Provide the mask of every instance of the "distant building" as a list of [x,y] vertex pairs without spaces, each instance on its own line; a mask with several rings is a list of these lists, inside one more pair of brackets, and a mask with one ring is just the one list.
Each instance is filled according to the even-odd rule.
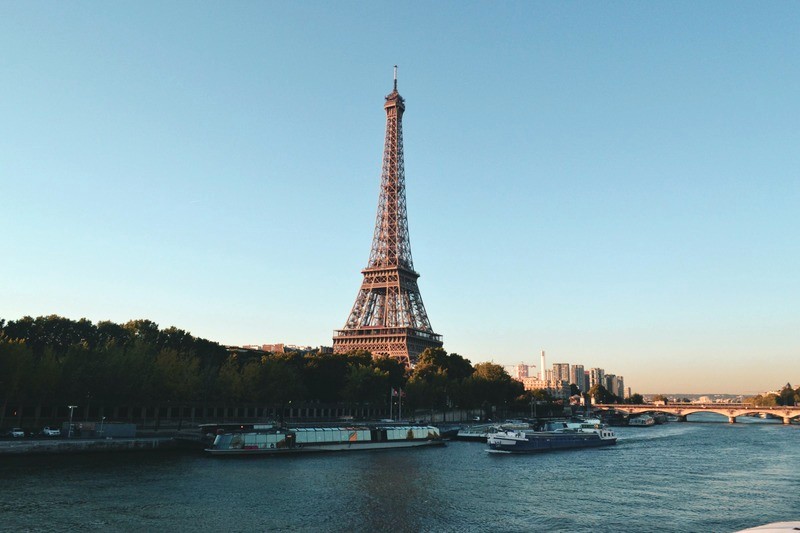
[[[601,385],[610,393],[623,399],[631,396],[631,388],[626,388],[623,376],[610,373],[601,368],[591,368],[587,371],[583,364],[559,363],[553,363],[551,369],[544,368],[544,351],[541,352],[542,366],[537,373],[534,365],[527,365],[523,363],[507,367],[512,378],[522,382],[527,390],[541,389],[546,390],[552,395],[560,398],[563,390],[570,391],[569,384],[573,384],[583,393],[587,393],[594,385]],[[562,384],[567,384],[565,389]]]
[[[240,347],[228,347],[231,348],[237,348],[241,350],[252,351],[267,352],[281,354],[289,352],[311,352],[316,350],[310,346],[304,346],[280,343],[275,343],[273,344],[251,345],[244,345]],[[328,347],[319,347],[319,353],[332,353],[332,349]]]
[[589,371],[589,388],[599,385],[605,387],[605,371],[600,368],[591,368]]
[[242,348],[249,350],[256,350],[274,353],[285,353],[285,346],[282,342],[277,344],[248,345],[243,345]]
[[529,377],[530,368],[528,364],[520,363],[514,366],[512,370],[511,377],[520,381],[524,378]]
[[586,392],[589,389],[586,385],[584,367],[583,365],[572,365],[570,372],[570,382],[576,385],[582,392]]
[[609,392],[613,394],[614,386],[615,381],[616,377],[614,374],[604,374],[602,382],[602,386]]
[[624,378],[621,376],[617,376],[613,374],[606,374],[604,379],[605,385],[606,390],[618,397],[623,398],[624,392]]
[[554,363],[552,371],[554,380],[561,380],[565,381],[570,382],[570,365],[567,363]]
[[568,399],[570,395],[570,391],[569,382],[562,380],[544,380],[534,377],[528,377],[520,380],[523,384],[525,390],[544,390],[550,394],[553,398],[560,399]]

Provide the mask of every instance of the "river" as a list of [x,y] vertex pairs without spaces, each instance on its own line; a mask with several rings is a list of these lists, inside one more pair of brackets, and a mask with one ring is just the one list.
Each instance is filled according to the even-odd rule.
[[726,532],[774,521],[800,520],[800,425],[687,422],[644,428],[615,428],[620,441],[613,447],[520,456],[486,454],[483,443],[453,442],[443,448],[312,456],[219,458],[181,452],[136,452],[115,454],[0,458],[0,529],[18,531],[196,531],[457,531]]

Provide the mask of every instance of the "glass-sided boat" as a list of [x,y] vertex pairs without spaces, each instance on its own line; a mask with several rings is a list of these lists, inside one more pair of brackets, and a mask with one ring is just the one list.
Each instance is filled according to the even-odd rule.
[[322,452],[392,449],[444,445],[438,429],[432,426],[403,426],[369,427],[356,427],[273,428],[256,430],[247,430],[228,432],[217,435],[211,447],[204,450],[211,455],[270,455]]

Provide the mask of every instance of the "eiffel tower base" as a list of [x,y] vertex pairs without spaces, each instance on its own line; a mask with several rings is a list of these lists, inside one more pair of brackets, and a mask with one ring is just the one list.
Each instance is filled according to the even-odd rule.
[[387,356],[397,359],[406,366],[412,366],[416,364],[418,356],[427,348],[437,348],[443,345],[440,335],[432,334],[408,328],[364,328],[353,330],[337,330],[333,338],[333,347],[334,353],[346,353],[356,350],[363,350],[368,351],[375,357]]

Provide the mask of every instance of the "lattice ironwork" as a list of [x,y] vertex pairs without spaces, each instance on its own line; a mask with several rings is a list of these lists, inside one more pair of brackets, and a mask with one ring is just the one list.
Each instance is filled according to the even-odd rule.
[[379,200],[372,245],[367,267],[362,271],[364,277],[354,305],[343,329],[335,331],[333,341],[334,353],[343,353],[356,349],[368,350],[375,355],[386,355],[397,358],[409,365],[413,365],[417,357],[425,348],[442,346],[441,336],[433,332],[417,285],[418,273],[414,271],[407,220],[403,150],[402,119],[405,108],[404,100],[397,91],[397,80],[395,67],[394,89],[386,98],[384,106],[387,117]]

